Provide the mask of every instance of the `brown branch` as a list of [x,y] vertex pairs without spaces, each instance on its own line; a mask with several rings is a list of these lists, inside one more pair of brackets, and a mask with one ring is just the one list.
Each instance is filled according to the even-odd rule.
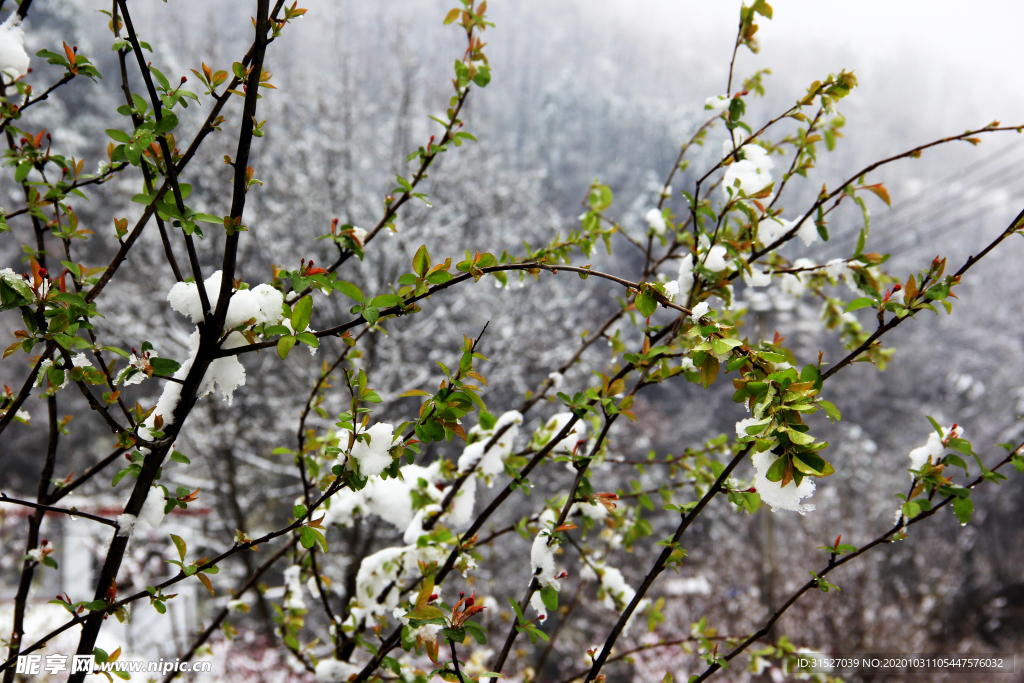
[[[212,559],[197,567],[197,572],[216,566],[220,562],[237,553],[269,542],[294,530],[306,522],[320,505],[330,497],[342,489],[344,485],[336,482],[321,495],[306,514],[286,526],[255,539],[240,543],[236,543],[230,548],[220,553]],[[27,654],[41,648],[58,635],[77,625],[92,619],[101,619],[105,615],[125,605],[150,596],[149,590],[144,590],[114,602],[99,610],[95,610],[83,615],[78,615],[44,636],[29,647],[22,650],[20,654]],[[179,572],[156,586],[158,590],[174,585],[188,578],[183,572]],[[0,671],[6,670],[15,663],[17,658],[13,657],[0,664]]]
[[724,484],[732,472],[752,449],[749,444],[738,452],[722,472],[708,491],[688,514],[684,514],[678,527],[671,539],[671,544],[664,549],[614,626],[606,640],[601,652],[595,660],[586,680],[591,681],[596,678],[607,659],[618,637],[655,580],[665,568],[668,561],[675,549],[675,545],[679,542],[692,522],[703,510],[706,505],[720,492],[725,491]]
[[[142,76],[152,103],[157,124],[162,120],[163,105],[156,91],[151,72],[147,64],[130,16],[125,0],[117,0],[123,18],[129,41],[136,56]],[[157,137],[164,162],[164,166],[178,212],[184,219],[186,211],[178,181],[177,170],[166,136],[161,135]],[[192,236],[182,228],[193,276],[197,284],[197,288],[204,315],[204,321],[208,319],[210,312],[210,303],[203,282],[202,271]],[[153,206],[158,202],[154,199]]]
[[[270,28],[269,11],[269,0],[257,0],[255,40],[252,63],[245,88],[244,101],[234,165],[233,192],[229,218],[240,227],[245,205],[248,183],[247,171],[253,136],[253,129],[267,43],[267,32]],[[213,314],[212,328],[219,334],[224,322],[232,293],[240,230],[230,230],[226,238],[222,263],[222,275],[216,309]]]
[[[250,589],[255,586],[260,577],[272,566],[290,551],[298,543],[299,537],[293,537],[254,571],[242,585],[231,594],[231,600],[237,600]],[[221,609],[207,628],[197,636],[187,651],[178,658],[183,662],[189,662],[197,651],[211,636],[217,630],[227,617],[231,609],[226,606]],[[164,683],[169,683],[179,674],[171,671],[164,679]]]
[[[822,375],[823,380],[827,379],[844,367],[854,362],[859,355],[870,348],[880,337],[912,316],[908,315],[902,318],[895,316],[887,323],[883,323],[860,345]],[[1024,218],[1024,209],[1011,222],[1008,227],[976,256],[972,255],[967,260],[953,276],[954,282],[959,282],[962,276],[972,267],[994,249],[1003,241],[1016,232]],[[935,300],[926,295],[920,300],[923,305]]]
[[[824,577],[835,569],[886,542],[907,527],[929,518],[958,497],[949,495],[929,510],[921,513],[909,520],[902,516],[894,527],[855,552],[850,553],[837,560],[835,555],[831,556],[828,565],[818,572],[818,578],[813,578],[806,583],[785,602],[768,620],[762,628],[752,635],[722,659],[727,662],[732,660],[757,640],[766,636],[778,619],[801,597],[810,590],[818,586],[819,579]],[[993,468],[989,472],[994,472],[1011,462],[1013,458],[1024,452],[1024,443],[1022,443]],[[694,683],[701,683],[723,667],[716,661],[696,679]],[[973,489],[986,479],[982,474],[964,488]]]
[[[478,269],[484,273],[521,270],[530,271],[545,271],[556,274],[561,270],[605,279],[637,290],[641,283],[634,282],[603,272],[581,267],[531,262],[523,263],[506,264]],[[405,299],[402,304],[386,308],[380,310],[380,317],[404,314],[403,307],[426,298],[437,292],[467,281],[473,278],[473,274],[465,273],[446,282],[429,288],[428,292]],[[276,346],[278,341],[266,341],[230,349],[221,349],[217,354],[217,358],[238,355]],[[338,336],[351,329],[362,326],[367,322],[360,316],[348,322],[313,333],[316,337]],[[690,309],[675,304],[659,294],[658,301],[662,306],[690,315]]]
[[74,509],[68,509],[39,504],[8,497],[5,493],[0,492],[0,503],[7,503],[14,504],[35,509],[42,511],[59,513],[75,517],[79,517],[92,520],[115,528],[119,528],[118,523],[112,520]]
[[126,450],[125,448],[118,448],[98,463],[87,470],[83,474],[66,485],[58,486],[49,496],[49,502],[57,502],[62,498],[113,462],[120,456],[124,454]]

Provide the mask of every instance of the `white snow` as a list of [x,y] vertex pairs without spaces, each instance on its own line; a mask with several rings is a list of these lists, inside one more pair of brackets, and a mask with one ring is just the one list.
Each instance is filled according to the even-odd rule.
[[602,505],[595,503],[581,503],[574,504],[570,512],[570,515],[578,512],[583,516],[589,519],[596,521],[602,520],[606,518],[608,514],[608,510]]
[[151,488],[140,512],[138,519],[152,529],[156,529],[164,519],[164,511],[166,503],[165,498],[164,491],[160,486]]
[[[741,191],[748,196],[756,194],[772,183],[771,171],[774,165],[766,150],[755,143],[751,143],[742,147],[740,154],[745,156],[744,160],[735,161],[727,167],[722,185],[724,195],[727,201],[736,196]],[[727,140],[723,145],[723,156],[733,152],[733,147],[731,142]],[[770,195],[765,201],[771,201]]]
[[547,609],[543,602],[542,596],[540,591],[535,591],[530,600],[530,605],[536,612],[541,622],[546,621],[548,614]]
[[315,668],[315,675],[318,683],[343,683],[349,679],[353,674],[358,674],[361,668],[355,665],[337,660],[333,659],[324,659],[319,662]]
[[704,106],[705,110],[709,110],[717,113],[722,111],[729,107],[732,98],[727,95],[718,95],[707,98]]
[[[476,468],[480,475],[487,479],[488,487],[493,486],[493,477],[504,471],[504,460],[511,454],[515,438],[518,436],[519,426],[524,419],[518,411],[509,411],[500,416],[491,430],[482,430],[478,425],[470,430],[470,435],[480,439],[466,446],[458,461],[458,470],[463,473]],[[506,426],[510,425],[490,450],[484,451],[492,436]]]
[[[555,436],[562,431],[573,417],[572,413],[566,412],[553,415],[538,434],[540,443],[545,445]],[[552,452],[572,454],[578,442],[586,438],[586,424],[578,419],[568,435],[561,441],[553,447]]]
[[687,253],[686,256],[680,259],[680,263],[677,278],[677,282],[679,287],[680,299],[689,293],[693,284],[693,275],[694,261],[692,253]]
[[941,438],[934,430],[930,433],[926,442],[923,446],[913,449],[909,454],[911,461],[911,469],[916,470],[920,470],[930,459],[932,463],[937,462],[944,451],[945,447],[942,441],[954,438],[962,438],[963,429],[956,424],[949,430],[943,429],[943,435]]
[[[433,485],[440,479],[440,462],[436,461],[428,467],[408,464],[400,469],[404,479],[391,478],[387,479],[371,478],[362,490],[342,489],[331,498],[331,506],[326,512],[325,525],[336,524],[347,528],[356,512],[374,514],[393,525],[400,531],[406,531],[414,519],[411,493],[413,489],[436,502],[440,502],[444,494]],[[421,478],[427,484],[426,488],[418,488]]]
[[548,374],[548,378],[552,380],[552,388],[558,391],[562,386],[564,381],[564,377],[562,373],[556,372],[552,372]]
[[751,273],[744,272],[744,281],[748,287],[764,287],[770,285],[772,280],[771,274],[763,271],[756,267],[753,267]]
[[669,300],[674,302],[678,297],[680,293],[680,285],[678,281],[668,281],[664,286],[667,297],[668,296]]
[[847,278],[852,278],[852,271],[847,264],[846,260],[841,258],[837,258],[829,261],[825,264],[825,271],[829,277],[838,281]]
[[[226,328],[231,329],[239,326],[251,319],[255,320],[254,324],[280,321],[282,314],[283,294],[268,284],[261,284],[254,288],[239,290],[233,293],[228,306],[225,321]],[[198,288],[195,283],[178,282],[172,287],[167,298],[174,310],[191,318],[194,323],[202,322],[203,317]],[[222,278],[222,271],[217,271],[205,280],[204,285],[212,309],[216,307]]]
[[556,577],[554,553],[555,547],[547,545],[551,537],[545,527],[535,538],[531,551],[531,576],[536,578],[540,586],[551,586],[557,589],[559,585],[559,581]]
[[[385,548],[365,558],[360,565],[356,580],[357,587],[355,599],[352,604],[350,612],[357,623],[367,617],[389,614],[398,606],[400,590],[389,590],[385,599],[380,602],[379,597],[384,589],[404,575],[414,576],[419,574],[419,562],[443,561],[449,552],[444,548],[430,545],[420,548],[414,545]],[[440,595],[440,587],[436,587],[434,592]]]
[[746,429],[762,421],[761,419],[755,417],[751,417],[740,420],[735,425],[737,437],[742,439],[750,436],[746,431]]
[[797,275],[790,273],[783,273],[780,279],[779,286],[782,291],[794,297],[800,297],[804,292],[806,287]]
[[303,594],[301,579],[301,567],[298,565],[290,565],[284,572],[285,587],[288,595],[285,605],[285,609],[297,609],[304,610],[306,607]]
[[448,525],[452,528],[458,530],[468,527],[473,519],[473,512],[475,504],[476,486],[476,477],[468,477],[456,495],[445,518]]
[[376,477],[385,469],[391,465],[393,459],[389,451],[392,444],[394,429],[392,425],[387,423],[376,423],[364,432],[371,438],[369,445],[363,441],[357,441],[352,448],[352,457],[358,461],[360,472],[368,478]]
[[706,316],[709,310],[709,306],[706,301],[696,304],[692,309],[692,318],[697,319]]
[[7,74],[10,78],[15,79],[26,74],[30,65],[30,59],[24,47],[24,34],[20,17],[15,10],[0,27],[0,72]]
[[714,245],[708,253],[706,259],[703,264],[705,268],[713,272],[719,272],[725,269],[727,265],[725,258],[727,255],[727,249],[721,245]]
[[647,222],[650,229],[657,235],[664,235],[667,229],[666,222],[661,210],[652,207],[645,215],[645,219]]
[[803,242],[805,246],[809,246],[815,242],[816,242],[819,236],[816,226],[813,221],[805,220],[798,230],[797,234]]
[[135,515],[124,513],[117,516],[115,521],[118,526],[116,536],[131,538],[137,518]]
[[752,460],[757,473],[755,481],[755,488],[762,501],[770,506],[773,512],[780,509],[798,512],[802,515],[815,509],[815,504],[801,504],[800,500],[811,496],[815,489],[815,484],[811,477],[804,477],[799,487],[792,480],[783,488],[780,482],[771,482],[766,477],[767,473],[777,456],[769,451],[755,453]]
[[793,222],[776,217],[770,217],[760,221],[758,229],[758,237],[764,246],[768,246],[780,238],[793,227]]
[[358,241],[360,245],[364,245],[367,234],[367,230],[357,227],[353,226],[353,237]]

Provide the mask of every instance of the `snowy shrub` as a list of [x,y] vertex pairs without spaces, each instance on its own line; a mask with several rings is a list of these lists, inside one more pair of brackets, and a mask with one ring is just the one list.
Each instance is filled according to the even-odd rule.
[[[838,107],[858,84],[853,72],[823,75],[765,123],[747,114],[752,99],[764,94],[762,71],[706,99],[697,126],[653,196],[620,213],[610,184],[592,182],[576,226],[517,249],[443,238],[440,228],[406,254],[388,235],[416,230],[417,208],[431,206],[427,176],[458,172],[439,163],[478,144],[464,107],[490,84],[487,3],[465,0],[441,19],[460,37],[448,96],[436,93],[438,116],[393,183],[380,189],[372,228],[335,221],[318,227],[320,243],[300,245],[286,206],[253,212],[250,201],[287,181],[258,152],[285,143],[273,133],[284,113],[275,102],[275,43],[307,10],[257,0],[252,47],[224,70],[201,63],[180,76],[149,45],[126,0],[116,0],[106,17],[124,98],[92,124],[108,149],[95,175],[31,120],[51,89],[98,87],[98,67],[68,42],[29,58],[24,47],[26,1],[0,25],[4,183],[18,188],[21,205],[0,211],[0,238],[16,245],[25,265],[0,271],[3,318],[15,337],[4,353],[0,432],[48,423],[36,501],[4,497],[0,503],[29,509],[12,624],[0,624],[9,653],[2,666],[9,681],[18,657],[71,630],[82,653],[112,658],[96,644],[106,625],[137,619],[139,610],[172,611],[182,584],[205,588],[203,629],[179,659],[249,647],[237,633],[261,628],[249,600],[260,606],[280,671],[321,681],[542,679],[521,648],[573,633],[573,658],[587,682],[634,650],[681,644],[701,654],[699,682],[735,660],[750,671],[793,671],[796,650],[784,636],[763,642],[783,612],[808,592],[833,590],[832,572],[949,507],[963,525],[972,518],[974,487],[998,482],[1007,463],[1024,470],[1020,445],[998,459],[976,452],[958,425],[941,425],[903,461],[912,478],[888,530],[856,547],[838,540],[821,548],[786,605],[747,635],[703,619],[681,636],[666,631],[666,600],[726,590],[688,567],[689,529],[712,505],[734,514],[821,515],[821,482],[844,465],[832,456],[844,399],[829,380],[858,361],[884,368],[895,359],[883,336],[925,314],[952,314],[956,288],[981,259],[1022,228],[1020,217],[956,269],[939,256],[911,272],[887,272],[888,255],[870,251],[870,204],[890,203],[887,189],[866,176],[882,163],[919,157],[933,146],[1019,128],[993,124],[912,148],[826,184],[804,205],[786,191],[813,175],[818,156],[834,150],[845,124]],[[476,307],[492,295],[513,311],[535,290],[617,294],[611,318],[582,334],[573,353],[547,357],[527,391],[488,361],[492,328],[462,330],[461,347],[449,352],[456,301]],[[608,443],[628,422],[649,430],[656,386],[685,385],[708,396],[724,393],[747,415],[726,435],[635,464],[616,457]],[[110,528],[91,595],[57,596],[68,617],[52,634],[23,639],[34,577],[58,566],[40,532],[46,510]],[[752,326],[736,290],[822,304],[818,327],[837,338],[834,351],[799,359],[783,337]],[[234,444],[263,473],[249,485],[268,490],[285,469],[293,482],[242,511],[236,487],[191,487],[197,455],[234,467]],[[70,431],[66,405],[105,431],[86,445],[114,452],[65,479],[60,439]],[[82,483],[102,481],[128,494],[113,516],[81,511],[60,501]],[[200,506],[237,519],[233,536],[171,534]],[[834,218],[853,204],[861,226],[845,257],[822,257]],[[609,471],[622,463],[666,470],[658,490],[623,489]],[[736,48],[756,49],[757,22],[773,16],[766,1],[741,7]],[[517,340],[511,362],[534,363],[546,322],[539,320]],[[375,376],[371,354],[393,361],[400,389]],[[167,561],[138,579],[133,567],[139,550]],[[573,619],[580,599],[615,623]],[[199,151],[231,136],[223,161]],[[317,266],[305,250],[327,246],[331,258]],[[659,540],[650,520],[659,514],[673,531]],[[666,422],[684,418],[687,406],[667,405]],[[45,400],[45,416],[27,408],[29,396]],[[505,594],[476,596],[485,579]],[[556,299],[566,319],[579,299]],[[337,131],[326,125],[315,133],[328,145]],[[690,160],[716,134],[712,155]],[[657,581],[666,568],[684,574],[674,582]],[[86,197],[107,197],[101,209],[84,207]],[[156,293],[155,281],[173,276],[173,285]]]

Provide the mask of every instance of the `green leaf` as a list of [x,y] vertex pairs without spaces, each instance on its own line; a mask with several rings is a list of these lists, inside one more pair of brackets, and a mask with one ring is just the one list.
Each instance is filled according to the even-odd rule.
[[297,333],[305,331],[308,325],[311,316],[312,306],[312,297],[309,294],[298,301],[293,308],[291,319],[292,329]]
[[445,616],[443,611],[438,607],[431,605],[423,605],[404,615],[408,619],[414,619],[420,621],[432,621],[439,618],[443,620]]
[[427,276],[426,281],[430,284],[434,285],[443,284],[454,279],[454,276],[450,273],[444,270],[437,270]]
[[282,360],[286,358],[290,350],[297,342],[297,338],[290,336],[283,336],[278,340],[277,347],[277,351],[279,356]]
[[848,312],[858,310],[863,308],[875,306],[875,300],[868,297],[862,297],[853,300],[847,304],[843,312]]
[[293,515],[295,519],[302,519],[306,515],[307,509],[304,505],[299,504],[293,507]]
[[370,301],[368,305],[373,307],[382,308],[398,305],[402,300],[402,298],[393,294],[384,294],[375,297]]
[[962,525],[966,525],[970,520],[973,510],[973,503],[970,498],[966,497],[962,498],[958,497],[953,500],[952,505],[956,516]]
[[486,633],[482,627],[476,623],[471,621],[468,621],[463,624],[463,627],[466,631],[478,644],[483,645],[487,643],[487,638]]
[[550,586],[544,586],[541,590],[541,598],[544,605],[548,610],[553,612],[558,609],[558,591]]
[[643,289],[637,296],[635,302],[636,310],[645,318],[650,316],[656,311],[658,304],[656,298],[649,293],[649,290]]
[[179,370],[181,366],[180,363],[170,359],[158,358],[150,358],[150,363],[155,374],[165,376],[170,376]]
[[168,110],[165,109],[162,113],[160,119],[155,126],[155,132],[160,133],[165,133],[174,129],[178,123],[178,119],[176,115]]
[[205,213],[195,213],[190,216],[190,220],[197,221],[219,225],[224,225],[224,218]]
[[300,542],[303,547],[307,549],[312,548],[316,543],[316,536],[313,529],[309,527],[304,526],[299,528],[300,534]]
[[187,546],[185,541],[180,537],[176,535],[171,534],[172,541],[177,549],[181,561],[184,561],[186,554],[187,550]]
[[107,129],[106,131],[107,135],[117,142],[124,143],[131,143],[131,136],[124,132],[120,130],[116,129]]
[[380,312],[378,308],[372,307],[364,307],[361,312],[362,317],[368,321],[372,325],[376,323],[379,318]]
[[421,245],[415,254],[413,260],[414,271],[421,277],[423,277],[431,267],[431,261],[425,245]]
[[491,76],[489,70],[486,66],[483,66],[478,68],[477,74],[473,77],[473,82],[480,87],[486,87],[491,80]]
[[839,421],[841,418],[841,414],[838,408],[830,402],[826,400],[820,400],[816,403],[822,408],[833,423]]
[[456,629],[446,628],[441,630],[441,635],[448,640],[455,643],[461,643],[465,638],[465,630],[461,628]]
[[766,474],[766,480],[773,482],[777,482],[781,481],[784,475],[787,459],[784,457],[778,457],[769,468]]
[[190,459],[184,455],[177,451],[173,451],[170,456],[169,455],[170,460],[184,464],[190,464]]
[[319,348],[319,339],[314,335],[308,332],[303,332],[297,335],[296,334],[296,339],[314,348]]
[[354,284],[341,280],[337,280],[332,283],[333,288],[346,296],[358,302],[362,302],[364,298],[362,291]]

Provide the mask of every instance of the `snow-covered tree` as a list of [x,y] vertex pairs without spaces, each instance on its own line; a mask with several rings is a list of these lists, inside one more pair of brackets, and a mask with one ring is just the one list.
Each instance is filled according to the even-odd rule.
[[[38,483],[0,501],[29,514],[2,532],[17,541],[17,585],[5,634],[4,682],[13,680],[19,658],[63,642],[103,667],[132,651],[100,647],[101,632],[150,610],[171,619],[187,586],[204,588],[199,631],[182,651],[158,654],[179,664],[213,653],[226,680],[257,658],[282,679],[351,680],[602,680],[605,668],[644,652],[683,647],[695,682],[724,669],[796,671],[799,648],[775,626],[808,593],[834,591],[833,572],[900,539],[947,507],[964,526],[972,519],[974,488],[999,484],[1008,465],[1024,471],[1023,443],[995,456],[967,441],[965,427],[933,421],[925,444],[899,457],[905,490],[844,500],[841,536],[810,552],[799,583],[766,578],[764,617],[693,617],[684,596],[728,595],[744,571],[745,516],[823,515],[816,484],[844,471],[871,474],[874,443],[837,424],[847,398],[832,379],[862,361],[884,370],[901,359],[883,337],[928,315],[954,314],[957,286],[1024,224],[1024,211],[962,264],[938,256],[899,272],[885,268],[890,255],[871,251],[871,204],[891,203],[887,188],[869,176],[884,165],[1019,127],[993,123],[898,152],[837,179],[817,176],[818,159],[837,148],[846,122],[839,109],[858,84],[852,71],[824,74],[767,119],[753,113],[768,73],[734,76],[737,53],[757,49],[757,25],[774,14],[765,0],[742,6],[724,93],[708,97],[660,177],[591,182],[581,198],[565,197],[563,178],[580,172],[576,159],[551,158],[533,170],[505,163],[516,155],[546,157],[578,96],[555,76],[510,142],[476,139],[472,106],[491,82],[488,3],[466,0],[436,20],[460,41],[455,49],[395,29],[398,69],[368,76],[353,67],[346,44],[274,55],[297,21],[320,21],[297,4],[257,0],[251,22],[234,7],[209,19],[207,31],[245,31],[252,44],[233,58],[211,47],[172,51],[196,17],[169,6],[141,13],[127,0],[114,0],[102,19],[111,51],[91,32],[91,60],[73,39],[29,55],[25,47],[28,12],[58,11],[23,0],[0,25],[0,116],[6,139],[0,237],[9,266],[0,272],[5,349],[0,431],[13,444],[17,430],[45,423],[45,441],[25,439]],[[64,622],[37,634],[25,627],[34,592],[63,555],[43,534],[56,516],[111,528],[94,548],[100,567],[91,579],[90,594],[55,597]],[[692,442],[683,424],[692,414],[732,425],[727,433]],[[789,339],[752,320],[767,310],[800,312]],[[49,115],[50,94],[86,86],[99,93]],[[454,70],[421,95],[417,75],[454,60]],[[724,554],[715,572],[694,572],[693,551]],[[364,19],[357,8],[325,10],[324,22]],[[350,40],[383,50],[380,37],[348,28]],[[625,210],[613,202],[621,184],[641,197]],[[568,230],[559,215],[579,199],[584,209]],[[94,502],[113,487],[119,497],[112,515]],[[843,256],[831,255],[837,225],[849,239]],[[289,98],[278,92],[277,60],[290,78]],[[879,508],[890,520],[881,533],[868,534]],[[422,101],[434,115],[409,124]],[[607,102],[610,118],[631,108]],[[650,448],[652,433],[673,450]]]

